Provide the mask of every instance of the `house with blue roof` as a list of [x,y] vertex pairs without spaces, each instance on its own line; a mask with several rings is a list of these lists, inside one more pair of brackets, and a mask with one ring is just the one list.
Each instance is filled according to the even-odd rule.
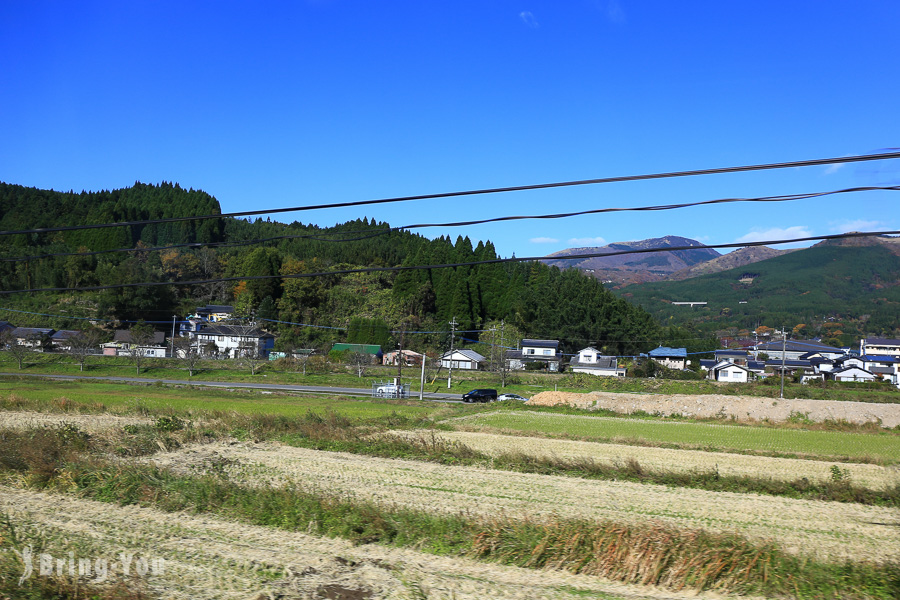
[[655,361],[668,368],[673,369],[682,370],[686,368],[688,359],[686,348],[671,348],[661,346],[647,353],[647,357]]

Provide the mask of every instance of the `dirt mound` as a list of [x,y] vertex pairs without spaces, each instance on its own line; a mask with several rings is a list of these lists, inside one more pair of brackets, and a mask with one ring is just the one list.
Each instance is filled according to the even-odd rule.
[[713,417],[732,418],[739,421],[785,421],[799,417],[816,422],[822,422],[827,420],[844,421],[860,424],[872,422],[880,423],[884,427],[892,428],[900,425],[900,404],[892,404],[802,399],[777,399],[749,396],[713,395],[659,395],[601,392],[578,393],[556,392],[541,392],[530,399],[528,405],[548,406],[565,405],[588,410],[604,409],[624,414],[642,412],[667,416],[680,415],[687,417]]

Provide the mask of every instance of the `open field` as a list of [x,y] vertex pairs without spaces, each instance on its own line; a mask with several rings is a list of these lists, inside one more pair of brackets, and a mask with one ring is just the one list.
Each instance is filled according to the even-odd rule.
[[[896,595],[900,558],[900,515],[893,495],[880,505],[857,496],[831,501],[718,491],[634,481],[592,479],[573,471],[521,472],[514,463],[492,470],[490,456],[515,445],[518,453],[613,462],[637,459],[646,470],[708,470],[711,463],[723,476],[804,477],[827,482],[834,466],[855,485],[884,490],[897,482],[896,467],[846,462],[868,440],[898,441],[896,432],[822,431],[724,425],[656,418],[563,414],[558,409],[514,410],[502,405],[441,405],[116,384],[33,382],[31,388],[0,388],[0,443],[0,596],[10,537],[3,520],[53,553],[157,552],[172,566],[163,578],[148,579],[150,598],[253,598],[264,589],[289,600],[305,598],[370,598],[682,598],[680,587],[727,590],[802,598],[889,598]],[[436,427],[411,446],[376,446],[377,440],[411,435],[391,429],[429,427]],[[561,439],[564,435],[599,440],[629,430],[628,445]],[[670,586],[668,590],[613,584],[600,575],[623,581],[653,581]],[[649,447],[645,444],[690,446],[699,437],[708,451]],[[512,436],[496,435],[501,420],[522,423]],[[800,454],[804,460],[741,455],[732,452]],[[494,561],[551,570],[543,571],[495,566]],[[745,582],[726,578],[745,569],[754,575]],[[892,460],[868,451],[864,457],[887,465]],[[824,455],[842,459],[839,465],[810,458]],[[581,551],[569,547],[579,539],[589,540]],[[706,581],[711,569],[727,577]],[[322,536],[345,536],[360,546]]]
[[[490,456],[497,457],[503,454],[518,454],[543,458],[584,459],[608,462],[614,465],[624,465],[633,458],[645,471],[694,473],[714,472],[723,476],[767,478],[789,481],[804,478],[819,482],[827,482],[834,479],[834,462],[712,452],[603,443],[462,431],[443,431],[435,434],[442,439],[461,444]],[[855,484],[873,489],[886,489],[900,484],[900,465],[883,466],[870,464],[842,463],[837,467]],[[393,435],[431,435],[431,432],[393,432]]]
[[451,422],[459,428],[568,436],[589,440],[627,443],[636,441],[662,445],[674,445],[686,448],[725,450],[795,455],[811,455],[821,457],[840,457],[863,462],[875,460],[890,464],[900,460],[900,435],[888,433],[865,433],[760,427],[652,419],[642,419],[530,412],[525,410],[481,413],[455,419]]
[[389,506],[401,506],[446,514],[513,515],[521,519],[578,518],[639,523],[655,520],[679,527],[724,532],[738,532],[758,540],[774,540],[789,552],[806,554],[817,559],[863,559],[879,562],[900,560],[900,544],[896,544],[900,516],[895,509],[725,493],[622,482],[591,481],[468,467],[450,467],[434,464],[286,447],[276,444],[240,444],[226,443],[189,448],[153,456],[154,464],[179,471],[201,473],[214,464],[222,464],[231,482],[241,485],[262,486],[300,486]]

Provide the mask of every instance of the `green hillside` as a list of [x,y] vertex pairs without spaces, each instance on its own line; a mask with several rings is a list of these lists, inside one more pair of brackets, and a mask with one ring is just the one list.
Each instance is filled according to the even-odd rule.
[[[630,286],[617,290],[617,294],[641,306],[664,323],[680,324],[693,323],[705,331],[733,327],[752,329],[762,324],[774,327],[806,325],[805,334],[829,334],[827,323],[842,322],[843,328],[831,327],[831,333],[842,331],[836,337],[844,342],[854,334],[897,335],[900,329],[900,258],[882,246],[857,247],[821,246],[795,252],[742,267],[678,282],[657,282]],[[670,303],[681,301],[707,301],[707,306],[675,306]]]
[[[408,232],[390,231],[390,224],[360,219],[329,228],[293,223],[223,218],[204,221],[0,237],[0,287],[4,290],[98,286],[137,282],[165,283],[235,277],[236,281],[110,289],[101,291],[66,291],[3,295],[0,307],[43,314],[0,312],[0,319],[24,325],[70,328],[85,327],[84,320],[47,315],[68,315],[81,318],[158,321],[160,327],[206,303],[234,305],[240,315],[269,319],[266,326],[280,337],[280,347],[322,347],[333,341],[344,341],[344,330],[356,319],[384,322],[388,328],[440,333],[410,333],[404,340],[408,347],[446,348],[451,320],[455,318],[466,342],[479,349],[479,330],[505,322],[508,345],[516,346],[515,332],[523,336],[559,340],[568,353],[592,344],[623,355],[645,350],[681,331],[666,332],[644,311],[615,296],[594,279],[575,270],[565,271],[534,262],[423,270],[341,274],[337,271],[363,268],[465,263],[498,259],[491,241],[473,242],[467,237],[429,239]],[[0,183],[0,229],[12,230],[221,213],[213,196],[171,184],[138,184],[129,189],[99,192],[63,193]],[[119,248],[137,249],[197,242],[202,246],[149,251],[89,253]],[[336,272],[302,279],[282,276]],[[251,276],[275,276],[271,279],[239,280]],[[314,325],[309,328],[275,321]]]

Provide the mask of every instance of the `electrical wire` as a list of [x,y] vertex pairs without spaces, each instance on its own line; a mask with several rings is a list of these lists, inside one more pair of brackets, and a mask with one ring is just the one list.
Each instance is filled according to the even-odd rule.
[[0,236],[69,231],[104,228],[215,219],[230,217],[243,217],[304,211],[328,209],[447,198],[588,185],[730,173],[859,162],[900,158],[900,152],[888,152],[876,154],[786,162],[648,174],[591,179],[460,191],[324,204],[205,215],[140,220],[111,223],[0,231]]
[[[460,222],[413,224],[374,231],[360,237],[341,239],[330,239],[309,235],[288,235],[242,241],[228,242],[190,243],[166,246],[139,248],[124,248],[85,252],[69,252],[4,258],[0,258],[0,262],[18,262],[58,257],[77,256],[89,256],[107,253],[124,252],[128,253],[158,251],[181,248],[222,247],[230,247],[252,245],[291,239],[311,239],[330,242],[347,242],[364,240],[398,231],[436,227],[461,227],[496,222],[536,219],[556,219],[587,215],[620,212],[664,211],[692,207],[730,203],[787,202],[839,194],[873,191],[900,191],[900,186],[865,186],[820,192],[747,198],[726,198],[675,204],[632,207],[612,207],[565,213],[515,216],[508,216]],[[329,235],[352,232],[328,232]],[[363,233],[358,230],[351,233]]]
[[702,248],[721,249],[777,245],[791,243],[832,240],[850,238],[900,235],[900,231],[881,231],[879,232],[854,232],[839,234],[775,240],[721,244],[709,244],[702,246],[675,246],[660,248],[635,249],[602,253],[586,253],[561,256],[547,256],[500,258],[464,263],[457,263],[384,267],[373,267],[306,273],[278,275],[236,276],[199,280],[164,282],[140,282],[78,287],[35,288],[19,290],[0,290],[0,295],[24,293],[75,291],[96,291],[100,290],[173,285],[197,285],[215,283],[277,279],[294,279],[310,277],[342,275],[378,272],[393,272],[477,266],[482,265],[521,262],[570,260],[672,251],[695,250]]

